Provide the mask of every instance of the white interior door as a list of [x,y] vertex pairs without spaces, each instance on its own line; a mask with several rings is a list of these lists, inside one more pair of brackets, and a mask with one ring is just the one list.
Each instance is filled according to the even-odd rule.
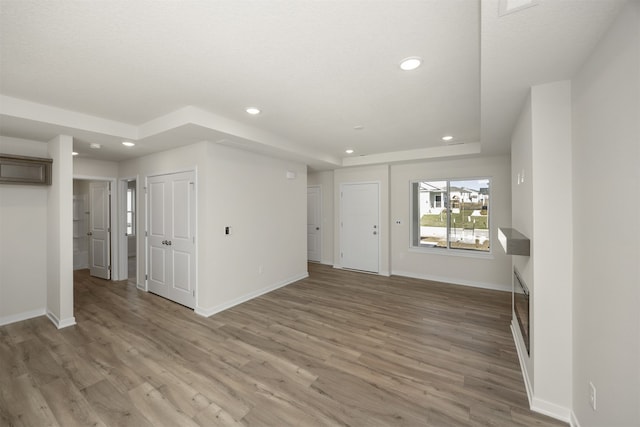
[[108,181],[98,181],[89,183],[89,202],[90,206],[89,211],[89,261],[90,275],[106,279],[110,279],[111,268],[110,263],[110,185]]
[[307,214],[308,260],[319,262],[321,258],[321,189],[317,186],[311,186],[307,188]]
[[195,198],[194,171],[149,177],[147,182],[149,214],[148,221],[148,287],[149,291],[189,307],[195,307],[195,284]]
[[379,183],[350,183],[341,185],[341,210],[341,264],[343,268],[347,268],[378,273],[379,269]]

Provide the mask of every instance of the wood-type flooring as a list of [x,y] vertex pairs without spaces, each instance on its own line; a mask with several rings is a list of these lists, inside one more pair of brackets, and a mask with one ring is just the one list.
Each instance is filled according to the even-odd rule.
[[191,310],[139,289],[127,282],[109,282],[89,277],[87,271],[75,272],[75,325],[58,331],[45,316],[0,327],[0,426],[320,426],[558,426],[567,425],[530,411],[510,329],[510,294],[398,277],[391,278],[333,269],[324,265],[309,264],[310,277],[205,319]]

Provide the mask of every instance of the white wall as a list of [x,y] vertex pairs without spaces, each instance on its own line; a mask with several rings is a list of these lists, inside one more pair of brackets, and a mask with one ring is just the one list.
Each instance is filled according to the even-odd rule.
[[[198,304],[205,313],[211,313],[307,276],[307,234],[306,229],[307,183],[306,168],[304,164],[277,159],[215,144],[208,143],[209,173],[208,177],[207,212],[210,222],[208,233],[210,247],[207,259],[207,290]],[[232,234],[227,236],[223,233],[226,226],[231,226]],[[286,179],[287,171],[294,172],[296,179]]]
[[[574,251],[573,274],[573,410],[580,426],[640,426],[640,218],[640,44],[640,2],[628,3],[574,80],[573,93],[573,177],[574,189],[573,208]],[[589,407],[589,381],[597,387],[597,411]],[[607,200],[606,208],[602,208],[601,200]]]
[[[48,186],[0,184],[0,325],[46,314],[47,270],[47,210]],[[40,157],[48,157],[47,143],[4,137],[0,137],[0,152],[7,154]]]
[[73,177],[90,178],[108,178],[110,179],[118,177],[119,167],[117,162],[89,159],[76,156],[73,159]]
[[377,182],[380,184],[380,222],[379,226],[380,252],[379,274],[388,276],[390,273],[390,262],[389,247],[390,239],[389,216],[389,165],[378,165],[374,166],[368,166],[345,168],[334,170],[334,216],[335,220],[334,235],[334,267],[341,268],[340,249],[340,227],[338,226],[340,219],[340,185],[344,183]]
[[[197,173],[197,272],[198,276],[196,312],[203,315],[210,315],[307,275],[306,250],[306,167],[302,164],[272,158],[207,142],[202,142],[192,145],[120,163],[120,176],[139,176],[138,189],[138,229],[143,233],[146,215],[144,196],[145,176],[195,169]],[[138,270],[145,271],[145,239],[139,239]],[[295,172],[296,178],[292,180],[286,178],[287,171]],[[232,234],[226,237],[223,229],[227,226],[231,226]]]
[[307,186],[316,185],[321,188],[322,200],[322,226],[321,233],[322,245],[321,264],[333,265],[334,254],[334,175],[333,171],[309,172],[307,178]]
[[[510,268],[511,260],[499,247],[497,236],[497,226],[510,226],[511,222],[510,208],[511,201],[509,175],[510,171],[510,162],[507,156],[496,157],[430,161],[395,165],[391,166],[390,192],[391,262],[393,274],[503,290],[511,290]],[[482,258],[467,257],[410,250],[411,210],[410,206],[411,194],[410,182],[415,180],[430,179],[491,177],[490,223],[492,244],[491,256]],[[395,224],[398,219],[402,224]]]

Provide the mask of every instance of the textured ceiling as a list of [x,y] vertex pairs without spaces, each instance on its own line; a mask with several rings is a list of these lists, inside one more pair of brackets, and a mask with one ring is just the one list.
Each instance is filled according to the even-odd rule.
[[[456,142],[481,143],[483,153],[508,152],[508,138],[529,85],[571,77],[613,18],[619,1],[544,0],[537,6],[499,18],[497,1],[458,0],[422,1],[139,1],[16,1],[0,0],[0,134],[42,140],[61,132],[71,133],[82,155],[118,160],[205,139],[250,147],[280,155],[284,152],[310,164],[340,166],[346,148],[356,149],[354,156],[371,155],[384,160],[384,153],[442,148],[441,136],[452,133]],[[398,61],[410,55],[424,58],[423,66],[412,72],[400,71]],[[100,140],[108,150],[88,152],[85,148],[92,139]],[[135,150],[126,150],[118,143],[124,138],[138,141]],[[263,113],[252,117],[243,112],[246,106],[259,106]]]
[[531,86],[561,80],[571,79],[593,49],[615,17],[624,2],[607,0],[542,0],[538,5],[510,14],[498,16],[499,0],[483,0],[481,27],[481,45],[482,49],[481,72],[482,79],[481,92],[481,139],[484,151],[499,151],[508,143],[515,124]]

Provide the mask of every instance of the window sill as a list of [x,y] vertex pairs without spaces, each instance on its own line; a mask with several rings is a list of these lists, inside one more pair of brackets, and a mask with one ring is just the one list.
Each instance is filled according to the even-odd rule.
[[433,255],[439,255],[461,257],[469,258],[486,259],[491,260],[495,258],[492,252],[473,252],[468,250],[450,249],[442,249],[423,247],[416,247],[410,246],[408,250],[410,252],[417,253],[421,253]]

